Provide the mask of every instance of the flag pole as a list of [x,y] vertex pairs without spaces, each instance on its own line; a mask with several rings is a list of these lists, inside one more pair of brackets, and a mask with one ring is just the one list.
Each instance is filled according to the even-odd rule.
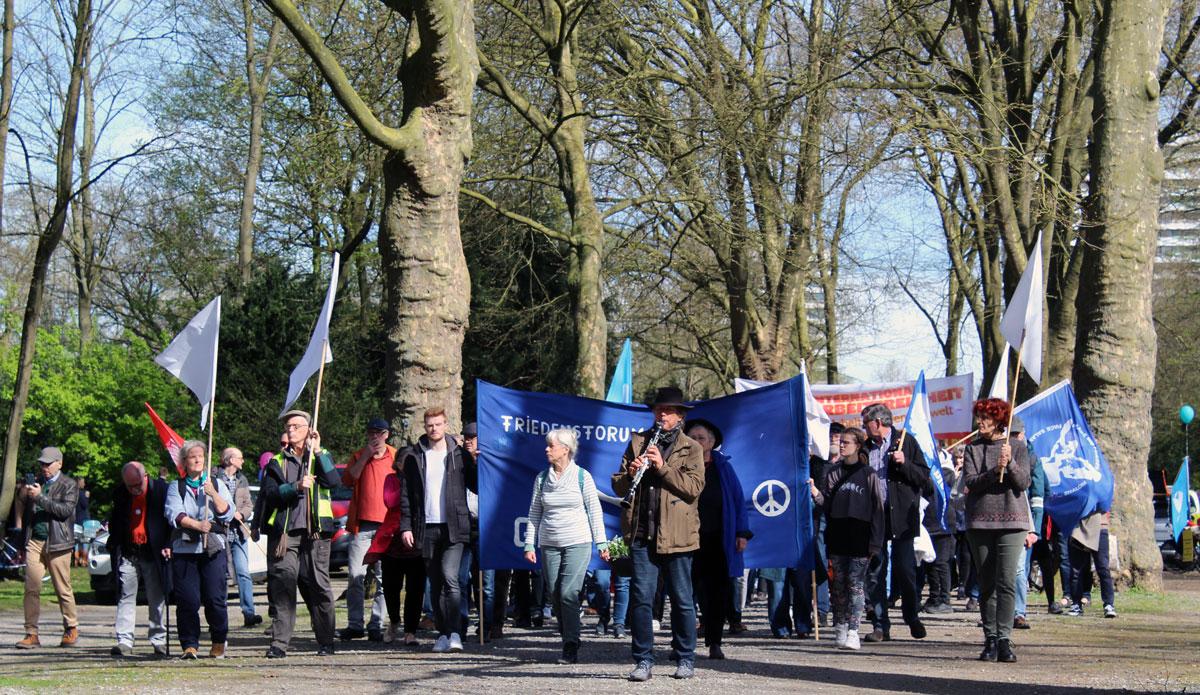
[[[1014,411],[1017,389],[1017,385],[1021,371],[1024,345],[1024,340],[1022,340],[1021,345],[1018,349],[1018,354],[1015,375],[1013,381],[1013,387],[1010,393],[1010,410],[1008,420],[1006,427],[1005,444],[1008,444],[1011,434],[1011,427]],[[1000,470],[999,479],[1000,484],[1004,482],[1006,468]]]
[[965,442],[978,433],[977,429],[971,432],[965,436],[956,441],[944,448],[946,450],[952,450],[959,445]]
[[485,624],[486,599],[484,593],[483,570],[481,566],[476,574],[477,574],[479,593],[479,642],[481,646],[485,644],[485,632],[491,628]]
[[[209,404],[208,430],[207,453],[207,463],[206,480],[211,483],[212,479],[212,466],[213,448],[215,424],[215,387],[213,396]],[[205,499],[203,509],[204,511],[203,518],[204,522],[209,520],[209,501]],[[208,547],[208,533],[202,534],[202,547],[207,553]]]
[[[313,416],[311,431],[317,431],[319,419],[320,405],[326,354],[328,349],[328,339],[322,341]],[[313,528],[312,519],[312,511],[316,493],[316,485],[308,491],[308,497],[305,509],[306,521],[310,536],[314,538],[319,535],[319,531]],[[314,449],[309,443],[308,447],[308,459],[306,469],[306,475],[312,475],[312,471],[314,456]]]

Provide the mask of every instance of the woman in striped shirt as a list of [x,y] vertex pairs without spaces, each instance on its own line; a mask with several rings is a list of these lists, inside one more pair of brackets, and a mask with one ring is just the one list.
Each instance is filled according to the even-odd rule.
[[[529,521],[525,537],[525,558],[531,563],[536,563],[535,543],[542,550],[545,575],[553,592],[554,604],[562,629],[563,649],[559,664],[577,663],[580,638],[580,594],[591,555],[593,542],[598,548],[607,543],[600,504],[593,477],[574,462],[579,442],[573,429],[559,428],[551,431],[546,438],[546,451],[549,467],[536,476],[528,515]],[[607,552],[601,549],[601,556],[607,560]]]

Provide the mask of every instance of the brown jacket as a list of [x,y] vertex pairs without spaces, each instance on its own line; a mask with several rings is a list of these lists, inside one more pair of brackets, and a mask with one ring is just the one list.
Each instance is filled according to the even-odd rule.
[[[658,554],[666,554],[693,551],[699,549],[699,531],[698,498],[704,486],[704,469],[702,448],[699,444],[680,432],[662,470],[660,478],[659,511],[659,524],[655,550]],[[634,433],[624,454],[619,472],[612,476],[612,487],[616,495],[623,497],[631,489],[633,477],[627,473],[629,464],[641,450],[646,437],[646,433]],[[639,500],[635,497],[634,503],[630,508],[622,510],[621,530],[627,541],[632,539]],[[636,492],[638,497],[646,490],[646,481],[644,477]]]

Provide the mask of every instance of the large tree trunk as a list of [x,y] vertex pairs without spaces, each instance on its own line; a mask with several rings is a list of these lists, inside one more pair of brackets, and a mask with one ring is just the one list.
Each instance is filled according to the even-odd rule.
[[3,472],[0,481],[0,518],[7,518],[14,496],[17,466],[24,412],[27,405],[47,277],[52,257],[62,238],[66,227],[69,203],[72,195],[77,123],[86,57],[90,51],[92,25],[91,0],[78,0],[75,6],[73,51],[68,89],[65,97],[57,144],[56,161],[55,203],[50,220],[38,240],[22,325],[22,334],[13,399],[4,442]]
[[[100,272],[95,222],[93,211],[91,188],[87,187],[81,190],[71,211],[75,235],[67,244],[71,250],[77,290],[77,308],[80,346],[81,354],[92,341],[94,330],[92,311],[94,290],[98,281]],[[83,120],[81,137],[78,145],[79,177],[83,184],[90,179],[96,144],[95,107],[91,61],[87,61],[82,86],[82,112]]]
[[1095,133],[1090,155],[1092,192],[1084,234],[1085,247],[1077,305],[1078,329],[1073,377],[1082,408],[1113,471],[1116,483],[1111,527],[1120,544],[1121,580],[1152,590],[1161,587],[1161,559],[1154,537],[1150,484],[1146,472],[1150,438],[1150,419],[1157,337],[1151,318],[1152,273],[1157,235],[1158,203],[1164,170],[1157,140],[1158,84],[1155,75],[1167,8],[1167,0],[1106,0],[1095,44],[1097,59],[1094,112]]
[[260,73],[258,65],[258,52],[255,37],[255,25],[250,0],[243,0],[242,5],[244,21],[245,63],[250,111],[249,142],[246,167],[243,179],[241,207],[239,216],[238,253],[238,275],[241,286],[245,287],[250,282],[254,240],[253,227],[254,204],[258,179],[263,156],[263,116],[265,99],[281,27],[279,20],[272,21],[267,45],[263,53],[263,65]]
[[6,154],[6,148],[13,93],[13,36],[15,27],[14,0],[4,0],[2,27],[2,49],[0,73],[0,233],[3,232],[4,189]]

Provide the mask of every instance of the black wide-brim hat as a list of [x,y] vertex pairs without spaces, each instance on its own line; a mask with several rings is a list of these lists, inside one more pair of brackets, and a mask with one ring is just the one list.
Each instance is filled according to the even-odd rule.
[[719,449],[723,442],[723,435],[721,431],[715,424],[708,420],[701,418],[691,418],[686,421],[684,429],[689,432],[692,427],[701,426],[707,429],[713,434],[714,440],[713,449]]
[[650,405],[651,408],[662,406],[667,406],[680,408],[685,410],[689,410],[693,407],[685,403],[681,389],[674,387],[662,387],[657,390],[654,400]]

